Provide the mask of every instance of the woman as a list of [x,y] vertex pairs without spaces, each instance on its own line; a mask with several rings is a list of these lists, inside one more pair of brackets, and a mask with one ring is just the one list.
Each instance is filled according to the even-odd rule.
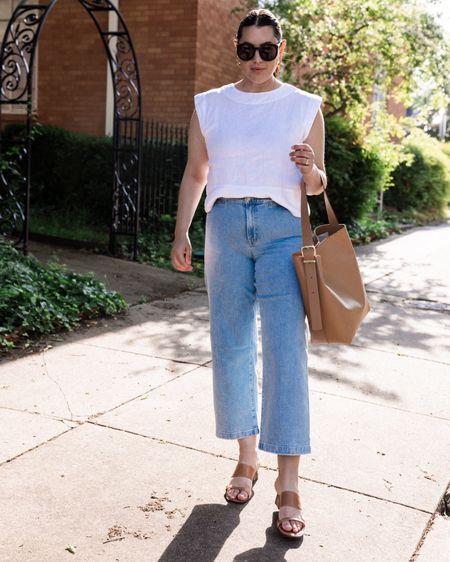
[[[225,492],[226,501],[245,503],[251,499],[259,468],[258,449],[278,454],[278,476],[275,482],[276,503],[279,508],[278,529],[283,535],[296,538],[303,535],[305,527],[298,491],[298,474],[300,455],[310,453],[307,345],[303,303],[291,256],[302,246],[300,215],[300,182],[303,175],[309,195],[321,193],[326,185],[324,166],[324,120],[320,109],[321,97],[282,82],[276,77],[286,45],[279,23],[269,10],[257,9],[249,12],[240,23],[235,40],[236,53],[242,76],[239,82],[197,94],[189,132],[188,160],[180,188],[175,234],[171,254],[172,266],[179,271],[191,271],[191,247],[188,231],[206,183],[205,281],[209,302],[214,404],[217,437],[239,440],[239,461]],[[257,419],[257,307],[261,318],[263,368],[261,430]]]

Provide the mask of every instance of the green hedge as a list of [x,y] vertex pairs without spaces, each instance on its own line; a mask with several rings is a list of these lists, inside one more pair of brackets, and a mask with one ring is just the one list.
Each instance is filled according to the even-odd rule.
[[[382,162],[376,154],[365,149],[358,141],[354,132],[350,127],[347,120],[339,116],[325,118],[325,162],[328,180],[327,192],[333,207],[340,222],[350,224],[362,218],[374,209],[383,178]],[[326,215],[324,211],[323,195],[309,197],[312,224],[316,225],[326,221]]]
[[[53,207],[70,213],[74,209],[90,216],[98,223],[108,224],[111,206],[112,164],[112,150],[110,138],[70,132],[58,127],[38,124],[32,148],[32,205],[45,209]],[[380,163],[376,155],[367,151],[357,142],[356,137],[345,119],[336,116],[326,120],[326,141],[325,154],[327,171],[329,178],[329,193],[339,219],[344,222],[358,219],[373,208],[381,177]],[[310,200],[313,222],[321,222],[321,206],[313,196]],[[23,134],[24,130],[22,125],[10,125],[6,128],[5,135]],[[155,165],[166,165],[155,154],[149,152],[146,156],[156,160]],[[182,170],[177,168],[176,172],[181,178]],[[157,191],[164,192],[159,185]],[[170,167],[178,167],[171,162]],[[181,162],[180,166],[184,167],[185,162]]]
[[[46,214],[74,217],[76,223],[80,217],[90,225],[107,228],[110,223],[112,202],[113,160],[112,138],[67,131],[60,127],[50,125],[36,124],[33,128],[31,171],[31,215],[38,209]],[[168,212],[176,204],[179,186],[186,163],[187,155],[187,138],[185,142],[183,129],[167,125],[155,124],[147,130],[149,138],[144,140],[142,148],[142,184],[141,203],[143,211],[146,215],[146,223],[150,223],[152,227],[159,225],[160,215]],[[6,139],[23,138],[27,128],[22,124],[8,124],[3,134]]]
[[44,265],[32,256],[25,256],[0,236],[0,352],[24,344],[41,335],[55,332],[62,329],[72,329],[82,320],[116,313],[128,307],[127,303],[120,294],[114,291],[107,291],[104,285],[90,274],[83,275],[71,272],[64,267],[55,263]]
[[[113,163],[112,142],[111,138],[66,131],[62,127],[38,124],[34,128],[34,139],[32,145],[31,174],[32,182],[31,205],[46,209],[63,209],[68,212],[79,211],[95,224],[108,226],[110,222],[112,198]],[[25,129],[23,124],[9,124],[3,133],[6,138],[23,137]]]
[[[32,207],[51,212],[64,212],[64,216],[80,216],[91,224],[107,228],[110,220],[112,173],[112,138],[69,132],[59,127],[39,124],[35,126],[32,153]],[[348,121],[340,116],[325,117],[325,160],[328,178],[328,192],[339,220],[347,224],[355,224],[373,211],[384,180],[383,164],[377,153],[367,150],[358,140]],[[441,149],[449,148],[423,133],[416,132],[404,141],[404,149],[415,156],[412,166],[401,164],[393,173],[394,186],[384,193],[386,205],[402,211],[411,208],[428,211],[441,218],[449,190],[449,158]],[[179,154],[180,146],[171,147],[175,151],[171,159],[171,151],[158,153],[157,147],[144,147],[144,157],[154,162],[155,182],[162,181],[157,167],[170,168],[173,204],[176,203],[176,178],[181,177],[185,163]],[[316,225],[326,221],[322,197],[309,197],[312,224]],[[24,134],[24,125],[8,125],[4,133],[7,138]],[[171,187],[156,183],[152,191],[158,197],[167,197]]]
[[403,140],[404,150],[412,156],[412,163],[403,163],[397,167],[393,174],[394,185],[387,190],[384,195],[384,204],[400,211],[416,211],[433,218],[440,219],[445,218],[447,202],[450,192],[450,158],[446,152],[448,148],[439,141],[419,131],[415,131]]

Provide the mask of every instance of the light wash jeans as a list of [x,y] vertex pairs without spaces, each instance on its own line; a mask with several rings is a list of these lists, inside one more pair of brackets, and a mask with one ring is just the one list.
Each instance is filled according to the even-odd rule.
[[[311,453],[309,417],[308,360],[305,317],[303,302],[292,259],[292,253],[300,249],[302,240],[300,219],[291,214],[289,210],[268,198],[245,197],[241,198],[218,198],[206,217],[205,256],[205,280],[209,303],[213,382],[213,395],[217,438],[234,439],[260,433],[259,449],[277,454],[296,455]],[[261,431],[258,426],[257,357],[257,306],[261,320],[263,372],[261,414]]]

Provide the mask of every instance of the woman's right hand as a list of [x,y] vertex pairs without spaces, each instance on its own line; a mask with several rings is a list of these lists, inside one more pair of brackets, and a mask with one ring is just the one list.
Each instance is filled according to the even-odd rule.
[[180,186],[176,216],[176,223],[170,256],[172,265],[177,271],[193,271],[191,263],[192,253],[192,248],[189,236],[189,228],[207,182],[208,168],[208,157],[205,140],[201,132],[198,117],[194,109],[190,124],[188,142],[188,159]]
[[192,246],[187,232],[185,235],[176,237],[172,244],[172,249],[170,254],[172,266],[176,269],[180,271],[192,271],[191,259],[192,257]]

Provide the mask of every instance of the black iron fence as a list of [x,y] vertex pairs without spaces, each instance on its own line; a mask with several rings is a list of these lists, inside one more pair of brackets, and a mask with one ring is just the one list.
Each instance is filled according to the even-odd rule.
[[[48,125],[37,125],[36,137],[33,141],[31,211],[45,210],[52,214],[83,211],[89,225],[106,226],[110,217],[110,187],[112,180],[112,138],[69,132],[61,128]],[[170,239],[174,231],[180,185],[187,161],[188,137],[188,127],[148,121],[142,125],[142,153],[140,175],[140,230],[153,240]],[[4,139],[16,140],[22,137],[24,124],[7,125],[3,133]],[[201,201],[193,221],[200,240],[204,225],[204,212]],[[124,151],[135,142],[132,129],[125,127],[121,133],[121,143]],[[128,162],[120,162],[126,168]]]
[[[187,161],[188,149],[188,128],[184,126],[178,126],[149,121],[143,127],[143,144],[141,186],[141,233],[163,246],[173,239],[175,226],[179,191],[182,178]],[[190,230],[190,237],[193,248],[193,253],[196,258],[202,258],[205,226],[204,199],[204,193],[193,218]]]
[[165,124],[149,121],[144,124],[141,185],[141,215],[143,228],[157,229],[167,216],[175,216],[177,205],[178,193],[187,158],[188,131],[186,127]]

